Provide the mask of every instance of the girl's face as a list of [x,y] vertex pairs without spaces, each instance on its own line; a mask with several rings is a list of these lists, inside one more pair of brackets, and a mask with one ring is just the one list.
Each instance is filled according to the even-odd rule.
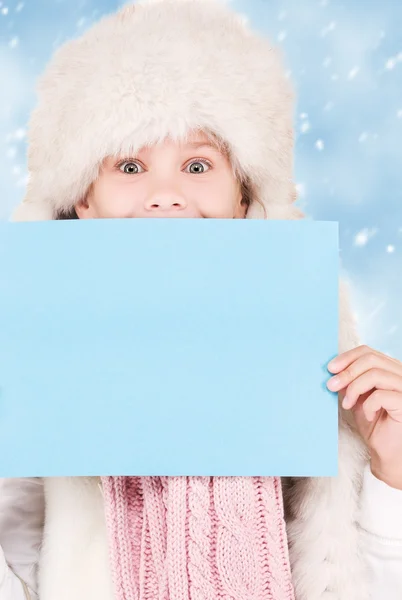
[[246,207],[242,205],[241,187],[234,174],[228,157],[212,145],[205,134],[198,133],[190,135],[185,142],[179,143],[169,140],[141,150],[136,156],[117,159],[110,157],[104,161],[98,178],[94,183],[86,198],[76,205],[77,216],[81,219],[106,218],[245,218]]

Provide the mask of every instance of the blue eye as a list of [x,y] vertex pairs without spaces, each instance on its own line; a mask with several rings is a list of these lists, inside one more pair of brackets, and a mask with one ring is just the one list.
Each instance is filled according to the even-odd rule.
[[210,164],[206,161],[197,160],[189,164],[187,168],[189,168],[189,172],[193,174],[198,174],[206,172],[210,168]]
[[119,169],[123,172],[127,174],[136,174],[140,172],[140,165],[135,162],[132,161],[128,162],[124,162],[119,165]]

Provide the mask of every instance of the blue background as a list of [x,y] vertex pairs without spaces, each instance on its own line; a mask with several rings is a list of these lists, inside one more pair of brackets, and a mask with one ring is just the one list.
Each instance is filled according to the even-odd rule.
[[[313,219],[339,220],[342,262],[345,277],[352,283],[353,303],[363,341],[402,360],[402,28],[402,3],[395,0],[352,0],[345,2],[333,0],[236,0],[230,3],[248,17],[251,23],[283,48],[289,72],[297,90],[298,100],[295,112],[296,148],[295,178],[299,189],[299,204]],[[0,176],[1,188],[0,219],[6,219],[15,205],[22,199],[26,182],[26,147],[25,132],[28,116],[35,102],[35,82],[55,48],[67,39],[80,33],[104,13],[112,11],[121,3],[114,0],[38,0],[32,1],[2,0],[0,4],[0,76],[2,83],[2,96],[0,106]]]

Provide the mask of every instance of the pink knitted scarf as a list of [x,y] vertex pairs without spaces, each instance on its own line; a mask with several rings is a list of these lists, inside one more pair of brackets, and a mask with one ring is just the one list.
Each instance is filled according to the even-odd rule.
[[280,478],[204,477],[103,477],[102,481],[109,538],[112,570],[117,600],[294,600],[289,564]]

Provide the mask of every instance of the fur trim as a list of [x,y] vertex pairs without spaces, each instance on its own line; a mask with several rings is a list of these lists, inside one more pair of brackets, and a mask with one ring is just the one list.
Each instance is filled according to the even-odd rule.
[[[240,172],[250,178],[255,195],[266,208],[291,204],[295,198],[293,179],[293,92],[284,72],[281,57],[265,38],[251,31],[241,18],[222,2],[199,0],[147,0],[123,8],[115,14],[104,17],[81,37],[67,42],[55,54],[38,86],[38,104],[33,112],[28,131],[28,166],[30,177],[23,205],[11,216],[14,221],[52,219],[60,211],[68,211],[83,197],[98,174],[100,164],[107,155],[131,155],[143,146],[166,138],[181,139],[192,129],[201,128],[222,138],[229,146]],[[263,213],[255,202],[248,218],[260,218]]]
[[[370,599],[366,567],[359,553],[359,533],[357,525],[361,485],[364,469],[368,459],[366,447],[356,432],[354,425],[347,413],[340,406],[339,445],[339,467],[338,476],[333,478],[300,478],[292,480],[284,486],[285,503],[288,514],[288,536],[294,585],[297,600],[366,600]],[[346,284],[341,281],[340,287],[339,310],[340,314],[339,351],[341,353],[358,346],[359,342],[348,301]]]
[[46,519],[38,574],[39,596],[42,600],[113,600],[114,593],[109,562],[109,555],[102,495],[97,478],[50,478],[44,479],[44,487],[46,503]]

